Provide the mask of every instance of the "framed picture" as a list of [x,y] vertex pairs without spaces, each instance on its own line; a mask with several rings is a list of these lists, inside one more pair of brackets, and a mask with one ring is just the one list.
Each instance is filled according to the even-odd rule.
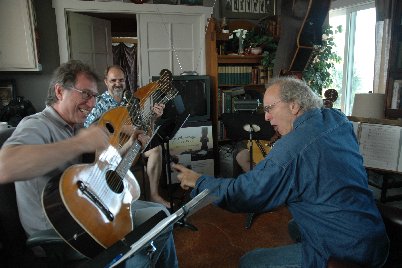
[[3,107],[7,106],[10,102],[12,100],[16,98],[16,85],[15,80],[9,79],[11,80],[0,80],[0,106]]
[[241,19],[259,19],[268,16],[272,16],[276,14],[276,0],[221,0],[220,3],[221,17]]
[[185,5],[203,5],[203,0],[180,0],[180,4]]
[[178,2],[178,0],[153,0],[153,4],[169,4],[176,5]]

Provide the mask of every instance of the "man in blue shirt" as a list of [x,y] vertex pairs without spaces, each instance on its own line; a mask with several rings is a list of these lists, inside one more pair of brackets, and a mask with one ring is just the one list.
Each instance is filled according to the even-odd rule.
[[329,259],[352,262],[369,267],[381,267],[387,258],[389,246],[389,242],[382,219],[376,206],[372,193],[368,188],[368,180],[352,125],[343,113],[333,109],[322,108],[322,102],[303,81],[289,77],[282,77],[272,81],[268,86],[264,96],[264,104],[265,118],[281,136],[265,159],[258,163],[251,171],[241,175],[235,179],[217,179],[213,177],[198,174],[178,164],[172,165],[179,173],[178,177],[183,188],[193,187],[192,196],[207,188],[214,189],[218,198],[216,205],[234,212],[265,212],[282,205],[287,206],[299,228],[302,242],[281,247],[256,249],[246,254],[240,261],[240,267],[326,267]]
[[[104,81],[106,85],[107,89],[104,93],[97,97],[97,101],[95,106],[90,113],[85,121],[84,126],[87,127],[97,120],[106,112],[111,109],[119,106],[123,98],[123,93],[126,88],[124,72],[122,68],[118,65],[114,65],[106,68]],[[159,181],[162,169],[162,151],[160,146],[158,146],[145,152],[144,155],[148,160],[146,169],[150,184],[150,200],[161,204],[170,209],[170,204],[159,195]],[[165,105],[156,103],[152,109],[156,116],[157,117],[161,117]]]

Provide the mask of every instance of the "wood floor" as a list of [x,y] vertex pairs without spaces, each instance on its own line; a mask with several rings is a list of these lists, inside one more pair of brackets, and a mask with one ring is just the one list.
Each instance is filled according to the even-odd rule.
[[208,205],[188,218],[187,222],[193,224],[199,231],[193,231],[184,227],[176,227],[174,230],[175,243],[179,262],[179,267],[184,268],[225,267],[237,267],[240,257],[246,252],[256,248],[265,247],[273,247],[292,243],[287,231],[287,223],[291,216],[287,209],[283,207],[271,212],[257,215],[254,219],[250,229],[245,229],[246,214],[237,214],[229,212],[212,205]]

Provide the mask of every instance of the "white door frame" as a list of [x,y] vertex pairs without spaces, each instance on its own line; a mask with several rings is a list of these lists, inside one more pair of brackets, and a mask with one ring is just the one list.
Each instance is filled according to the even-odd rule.
[[52,5],[55,10],[57,29],[60,60],[61,64],[69,60],[69,50],[67,16],[67,11],[76,12],[105,13],[141,14],[152,14],[183,15],[189,15],[200,16],[200,39],[200,65],[199,69],[201,74],[205,74],[205,29],[207,22],[213,11],[213,7],[199,6],[172,5],[160,4],[136,4],[116,1],[106,2],[87,1],[71,0],[67,1],[63,0],[52,0]]

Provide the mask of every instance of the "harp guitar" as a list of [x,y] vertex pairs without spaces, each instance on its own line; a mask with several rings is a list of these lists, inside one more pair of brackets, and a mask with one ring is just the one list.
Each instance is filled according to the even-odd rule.
[[[76,250],[86,256],[92,258],[124,237],[133,230],[131,210],[131,203],[140,197],[140,188],[137,181],[129,169],[141,152],[141,144],[135,140],[122,158],[119,152],[121,131],[127,121],[137,126],[142,126],[143,124],[138,102],[132,99],[130,105],[113,108],[102,115],[98,122],[110,132],[111,136],[108,148],[100,152],[96,152],[95,162],[91,164],[80,164],[71,166],[65,170],[60,178],[55,178],[49,181],[42,194],[42,201],[45,213],[54,228],[65,241]],[[173,90],[165,90],[161,102],[171,99],[177,92]]]

